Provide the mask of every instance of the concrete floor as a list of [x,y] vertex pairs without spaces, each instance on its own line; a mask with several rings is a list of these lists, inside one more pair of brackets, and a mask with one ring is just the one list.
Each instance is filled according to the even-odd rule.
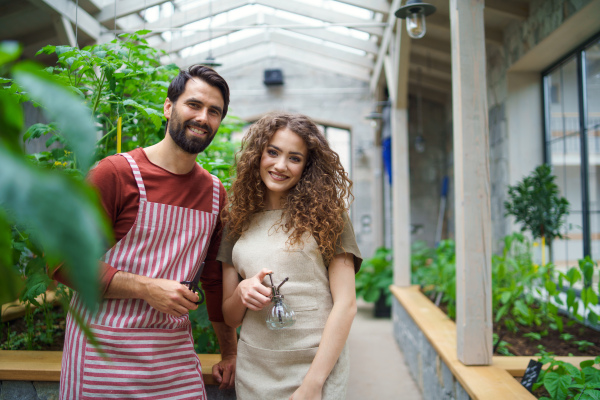
[[359,301],[357,315],[353,323],[348,340],[350,355],[350,375],[347,396],[347,400],[358,400],[373,399],[384,400],[391,399],[414,400],[422,400],[422,396],[407,367],[404,362],[403,356],[393,337],[393,328],[391,319],[373,318],[373,304]]

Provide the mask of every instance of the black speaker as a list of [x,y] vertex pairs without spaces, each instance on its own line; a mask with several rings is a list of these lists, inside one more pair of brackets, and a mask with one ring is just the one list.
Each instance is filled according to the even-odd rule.
[[283,85],[284,81],[283,80],[283,74],[281,69],[268,69],[264,70],[264,84],[268,86],[279,85]]

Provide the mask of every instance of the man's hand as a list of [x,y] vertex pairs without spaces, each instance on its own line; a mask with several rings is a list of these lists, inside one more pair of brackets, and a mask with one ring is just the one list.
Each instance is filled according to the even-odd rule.
[[213,366],[212,371],[212,375],[216,382],[220,383],[219,389],[232,389],[235,385],[235,379],[236,359],[236,355],[224,357],[221,361]]
[[152,278],[120,271],[115,274],[108,287],[104,295],[105,298],[113,298],[122,299],[133,298],[142,299],[146,301],[155,309],[173,316],[179,317],[198,307],[195,303],[199,300],[198,295],[190,290],[179,282],[172,280]]
[[259,273],[252,277],[241,281],[238,286],[239,294],[243,305],[249,309],[255,311],[260,311],[267,305],[270,303],[271,290],[262,283],[264,278],[269,274],[273,272],[265,268],[264,267]]
[[144,298],[151,306],[159,311],[169,314],[176,317],[179,317],[187,313],[191,310],[195,310],[199,307],[194,303],[199,301],[199,297],[196,293],[192,291],[186,286],[177,281],[164,279],[150,279],[146,285],[146,293]]

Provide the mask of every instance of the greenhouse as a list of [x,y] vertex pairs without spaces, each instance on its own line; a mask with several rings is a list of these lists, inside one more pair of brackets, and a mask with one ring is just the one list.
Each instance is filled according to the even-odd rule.
[[326,399],[600,399],[600,0],[0,0],[0,330],[0,399],[158,398],[223,399],[321,398]]

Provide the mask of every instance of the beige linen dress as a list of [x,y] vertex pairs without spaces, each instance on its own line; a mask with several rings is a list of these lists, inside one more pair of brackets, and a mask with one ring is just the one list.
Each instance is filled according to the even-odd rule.
[[[272,269],[274,282],[277,286],[285,277],[290,279],[281,288],[284,300],[296,314],[296,322],[293,326],[279,330],[269,330],[265,322],[268,306],[259,312],[247,310],[241,327],[236,368],[236,394],[239,399],[266,399],[271,400],[288,399],[300,385],[310,366],[319,346],[324,327],[333,305],[327,270],[315,239],[307,233],[302,244],[290,248],[286,243],[289,235],[280,227],[282,210],[271,210],[255,214],[247,231],[235,242],[228,241],[224,236],[217,259],[232,265],[243,279],[254,276],[264,268]],[[323,399],[345,399],[349,370],[349,356],[346,344],[323,388]],[[352,226],[346,215],[346,225],[336,254],[344,252],[354,254],[356,272],[362,261],[355,239]],[[270,287],[269,277],[262,282]]]

